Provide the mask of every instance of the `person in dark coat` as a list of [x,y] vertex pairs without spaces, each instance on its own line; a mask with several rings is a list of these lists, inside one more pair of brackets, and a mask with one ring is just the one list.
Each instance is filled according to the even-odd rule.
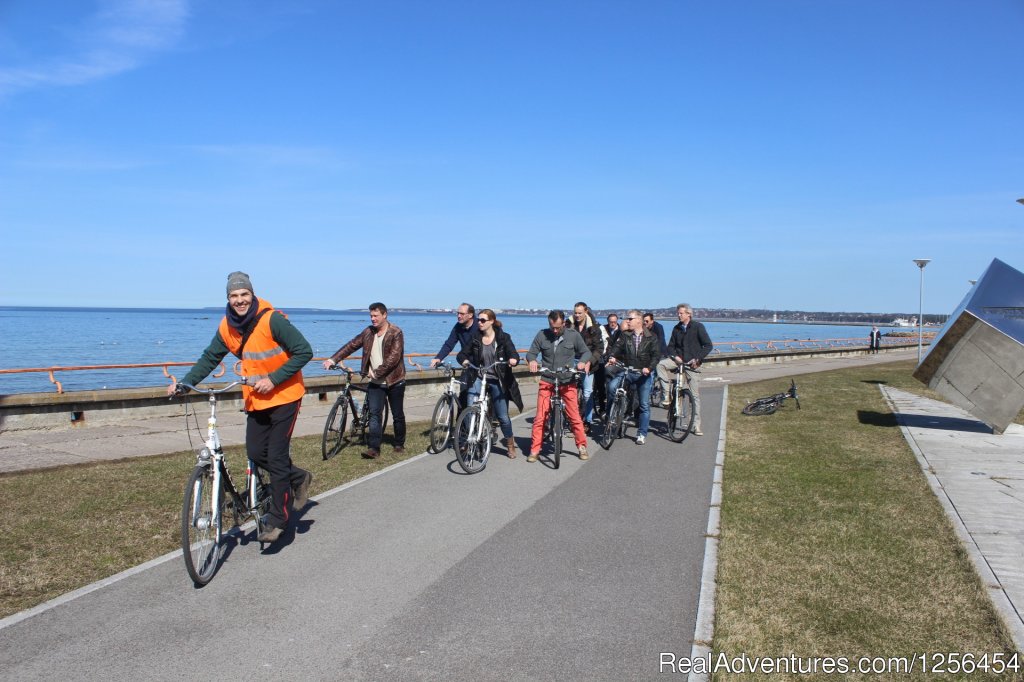
[[[457,356],[457,361],[465,367],[469,362],[479,367],[487,366],[497,361],[498,365],[486,371],[488,378],[488,389],[495,416],[498,420],[504,437],[509,459],[516,458],[516,449],[511,422],[508,412],[508,401],[513,402],[522,413],[523,403],[520,390],[512,369],[519,362],[520,358],[510,335],[504,332],[492,309],[482,309],[479,313],[477,319],[479,330],[469,341],[468,346],[462,349]],[[476,401],[480,393],[482,382],[478,377],[468,392],[470,405]]]
[[881,333],[877,326],[873,326],[869,335],[869,348],[871,353],[877,353],[880,348]]

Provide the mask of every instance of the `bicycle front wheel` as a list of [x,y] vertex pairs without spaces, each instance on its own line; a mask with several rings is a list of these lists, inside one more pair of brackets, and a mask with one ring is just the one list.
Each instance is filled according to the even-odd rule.
[[474,406],[464,410],[457,420],[454,433],[456,456],[461,467],[468,474],[477,473],[485,468],[491,447],[491,428],[479,407]]
[[322,438],[322,454],[323,460],[327,460],[339,453],[345,442],[345,433],[348,417],[348,406],[342,394],[332,407],[327,418]]
[[779,403],[773,399],[759,399],[747,404],[741,409],[744,415],[754,416],[772,414],[778,409]]
[[552,421],[551,425],[553,454],[553,462],[555,470],[560,467],[560,461],[562,450],[562,443],[564,427],[563,415],[563,411],[560,405],[551,410],[551,417]]
[[691,431],[695,417],[695,400],[690,390],[684,390],[676,395],[669,408],[668,417],[668,435],[671,441],[679,443],[686,439]]
[[600,441],[601,446],[605,449],[609,450],[617,437],[622,427],[625,409],[625,400],[624,396],[619,396],[614,399],[605,422]]
[[221,490],[219,508],[214,510],[214,488],[213,465],[202,465],[194,468],[185,487],[181,523],[182,549],[187,572],[197,587],[207,584],[212,578],[217,568],[221,552],[221,526],[226,497]]
[[452,435],[452,431],[455,420],[455,399],[451,396],[445,395],[438,400],[433,411],[430,434],[430,452],[437,454],[448,448]]

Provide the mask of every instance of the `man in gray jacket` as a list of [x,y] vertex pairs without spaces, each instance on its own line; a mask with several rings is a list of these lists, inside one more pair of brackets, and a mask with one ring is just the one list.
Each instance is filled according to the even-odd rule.
[[[591,360],[591,353],[581,335],[570,326],[566,326],[564,313],[560,310],[553,310],[548,313],[549,328],[538,332],[526,356],[532,373],[537,373],[539,368],[537,358],[539,354],[543,367],[552,370],[558,370],[575,365],[578,370],[588,371]],[[554,389],[551,372],[543,372],[539,383],[537,409],[533,423],[531,448],[527,462],[536,462],[540,453],[544,426],[550,406],[551,395]],[[587,438],[579,411],[576,385],[570,381],[559,388],[581,460],[588,460]]]

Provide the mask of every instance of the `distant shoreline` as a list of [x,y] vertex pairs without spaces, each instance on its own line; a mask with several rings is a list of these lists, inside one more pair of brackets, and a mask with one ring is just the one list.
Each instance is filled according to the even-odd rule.
[[[697,316],[702,322],[754,324],[845,326],[862,326],[897,327],[886,319],[891,320],[900,316],[893,314],[877,314],[877,321],[821,319],[785,319],[776,320],[757,317],[729,317]],[[0,306],[0,313],[24,311],[45,312],[85,312],[138,313],[142,312],[197,313],[205,315],[218,315],[223,313],[225,307],[175,308],[55,306]],[[290,314],[360,314],[367,312],[365,308],[341,309],[297,307],[285,306],[281,309]],[[452,315],[454,310],[439,308],[409,308],[391,307],[388,312],[399,314],[417,314]],[[543,317],[549,311],[530,309],[495,309],[502,315]],[[610,313],[622,314],[623,310],[594,310],[595,315],[602,320]],[[659,312],[654,315],[659,320],[675,321],[674,317]],[[869,313],[845,313],[841,315],[860,316],[873,315]],[[925,322],[926,327],[941,326],[934,322]],[[834,315],[841,313],[823,313]],[[795,311],[787,311],[790,315]]]

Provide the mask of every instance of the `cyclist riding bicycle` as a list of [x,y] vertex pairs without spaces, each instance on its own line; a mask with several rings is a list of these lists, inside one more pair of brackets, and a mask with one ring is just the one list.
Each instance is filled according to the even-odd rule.
[[[510,400],[518,406],[519,412],[523,412],[523,403],[516,379],[511,369],[519,362],[519,355],[511,338],[503,329],[493,310],[483,308],[478,316],[479,333],[473,336],[467,347],[460,351],[456,358],[464,367],[469,363],[479,367],[490,366],[497,362],[503,363],[487,371],[489,376],[487,388],[491,398],[495,416],[498,420],[505,440],[509,459],[516,458],[516,449],[512,426],[508,411],[508,404]],[[468,392],[471,405],[480,393],[481,381],[478,377]]]
[[[668,407],[671,400],[669,385],[673,378],[672,374],[679,365],[685,365],[693,369],[697,368],[712,350],[713,345],[704,325],[700,322],[692,319],[693,309],[689,304],[682,303],[677,306],[677,314],[679,321],[673,328],[668,346],[667,356],[658,363],[657,370],[659,379],[663,382],[664,392],[663,407]],[[697,436],[702,436],[699,385],[699,375],[690,373],[687,378],[694,401],[694,420],[691,432]]]
[[[582,336],[572,328],[566,326],[564,311],[553,310],[548,313],[549,329],[540,330],[533,341],[527,355],[531,372],[536,373],[539,368],[536,357],[541,356],[543,366],[554,369],[575,365],[579,370],[585,370],[592,356]],[[538,459],[543,438],[544,423],[550,408],[550,400],[554,385],[550,378],[542,374],[538,388],[537,407],[532,428],[531,451],[526,461],[535,463]],[[588,460],[587,439],[578,407],[576,384],[569,383],[559,388],[581,460]]]
[[[623,330],[610,351],[608,361],[608,372],[613,375],[609,381],[607,391],[609,402],[607,409],[612,408],[610,403],[623,380],[628,381],[636,387],[639,400],[639,414],[636,443],[640,446],[644,444],[648,433],[650,420],[650,396],[653,374],[661,356],[658,339],[652,332],[645,328],[640,310],[629,310],[623,321]],[[640,376],[626,377],[622,372],[616,373],[614,367],[618,363],[641,371]]]
[[[271,481],[271,500],[264,529],[257,539],[261,542],[275,542],[289,522],[289,504],[300,510],[307,502],[312,473],[293,465],[290,455],[290,440],[305,391],[301,369],[314,356],[310,344],[283,314],[266,301],[255,297],[249,275],[237,270],[228,276],[226,314],[208,347],[181,382],[195,386],[210,374],[229,352],[240,358],[247,383],[243,388],[244,406],[246,413],[246,448],[248,457],[269,474]],[[179,385],[172,383],[168,388],[168,395],[173,394]]]
[[600,366],[600,360],[603,356],[606,349],[606,339],[602,327],[597,321],[590,308],[583,302],[577,302],[574,307],[573,319],[573,329],[580,333],[591,353],[591,360],[583,380],[583,391],[584,411],[583,417],[586,433],[590,433],[592,425],[594,408],[594,390],[596,374]]

